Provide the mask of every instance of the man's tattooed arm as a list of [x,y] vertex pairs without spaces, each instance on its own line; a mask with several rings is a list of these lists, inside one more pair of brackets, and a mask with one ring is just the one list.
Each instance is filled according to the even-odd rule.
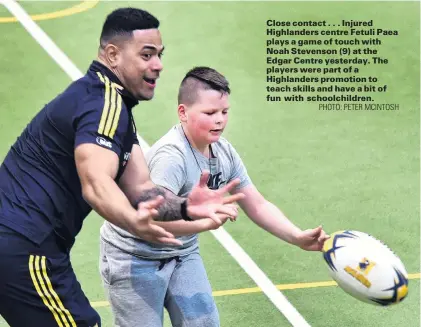
[[[165,201],[157,208],[159,215],[154,220],[161,221],[171,221],[184,219],[189,220],[186,213],[186,198],[181,197],[177,196],[170,191],[160,186],[155,185],[150,188],[141,190],[142,191],[137,198],[136,205],[140,202],[148,201],[155,198],[160,195],[164,197]],[[184,206],[184,213],[183,210],[183,204]]]

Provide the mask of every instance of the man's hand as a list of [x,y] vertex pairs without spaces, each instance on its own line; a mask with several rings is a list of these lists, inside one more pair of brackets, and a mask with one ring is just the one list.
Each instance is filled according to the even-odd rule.
[[139,203],[135,219],[130,222],[130,228],[129,232],[147,241],[154,243],[163,243],[177,246],[182,245],[182,242],[174,238],[174,235],[168,232],[163,228],[153,223],[153,217],[157,217],[158,213],[156,208],[164,202],[164,197],[158,195],[155,199]]
[[301,248],[308,251],[321,251],[323,247],[325,241],[331,237],[325,233],[321,226],[316,228],[303,231],[297,235],[297,238],[295,244]]
[[205,218],[210,218],[215,221],[215,223],[220,225],[223,223],[217,213],[222,214],[230,217],[230,218],[235,220],[238,214],[238,210],[229,204],[231,204],[243,198],[245,194],[239,193],[224,197],[224,194],[235,188],[240,183],[239,179],[234,180],[229,183],[220,189],[216,190],[211,190],[207,187],[207,183],[209,176],[209,171],[203,171],[199,184],[192,189],[187,199],[187,215],[194,220]]

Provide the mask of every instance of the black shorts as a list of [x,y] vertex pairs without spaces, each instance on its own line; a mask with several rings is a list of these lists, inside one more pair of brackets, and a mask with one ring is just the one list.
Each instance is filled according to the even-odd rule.
[[101,326],[100,318],[98,314],[91,306],[84,294],[72,268],[68,252],[60,246],[56,237],[53,233],[39,246],[32,242],[27,238],[4,226],[0,225],[0,314],[11,327],[86,327]]

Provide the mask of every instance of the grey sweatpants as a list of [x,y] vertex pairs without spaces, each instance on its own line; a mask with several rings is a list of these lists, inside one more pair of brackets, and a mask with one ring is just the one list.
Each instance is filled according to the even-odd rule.
[[165,306],[169,314],[173,327],[220,327],[219,315],[212,296],[211,287],[200,255],[198,250],[187,255],[163,260],[146,260],[122,251],[101,239],[100,258],[100,271],[112,308],[116,327],[163,327],[163,311]]

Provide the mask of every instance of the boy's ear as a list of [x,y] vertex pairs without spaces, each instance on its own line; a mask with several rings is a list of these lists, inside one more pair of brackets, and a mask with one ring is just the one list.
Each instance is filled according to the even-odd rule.
[[179,120],[182,122],[186,122],[188,119],[187,109],[185,105],[183,104],[179,104],[178,107],[178,112]]

